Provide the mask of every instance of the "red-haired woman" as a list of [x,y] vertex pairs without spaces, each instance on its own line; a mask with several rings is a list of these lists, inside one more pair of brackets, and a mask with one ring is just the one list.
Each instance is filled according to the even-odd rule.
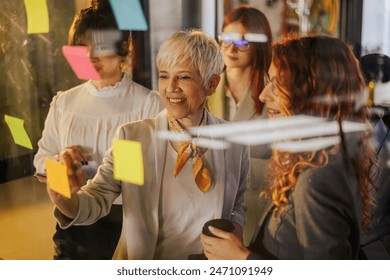
[[[364,132],[344,134],[341,128],[339,143],[327,147],[304,152],[288,152],[274,149],[271,161],[270,185],[265,194],[269,199],[269,203],[259,222],[257,230],[248,249],[231,234],[212,228],[211,232],[222,239],[201,235],[206,256],[210,259],[354,259],[358,257],[360,235],[365,226],[370,222],[370,208],[374,204],[369,191],[375,185],[373,181],[375,168],[376,156],[370,142],[370,133]],[[275,45],[273,60],[269,70],[270,82],[260,95],[260,100],[265,103],[269,118],[285,117],[301,114],[326,118],[332,121],[353,121],[369,124],[369,114],[366,106],[358,102],[366,86],[356,58],[348,45],[336,38],[311,36],[298,39],[291,39]]]

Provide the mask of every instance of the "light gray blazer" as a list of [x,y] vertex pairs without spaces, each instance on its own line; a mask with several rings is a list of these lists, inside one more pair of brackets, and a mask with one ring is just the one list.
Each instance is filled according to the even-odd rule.
[[[118,129],[115,139],[124,139],[142,142],[142,149],[144,165],[145,182],[143,186],[113,180],[113,166],[112,149],[108,150],[102,164],[99,168],[95,177],[91,180],[77,193],[80,203],[78,216],[72,221],[64,217],[56,208],[55,215],[61,227],[66,228],[72,225],[86,225],[91,224],[108,213],[114,199],[122,193],[123,199],[123,226],[121,235],[113,259],[153,259],[157,242],[159,227],[159,206],[163,175],[163,169],[165,165],[167,141],[153,136],[156,131],[168,129],[167,116],[167,111],[163,110],[155,119],[149,119],[121,125]],[[249,147],[234,144],[229,150],[212,150],[213,163],[212,169],[217,195],[222,197],[221,204],[216,207],[217,211],[215,218],[225,218],[237,223],[244,227],[245,213],[244,197],[248,182],[249,164]],[[210,125],[225,122],[213,116],[207,112]],[[200,234],[202,229],[198,229]]]

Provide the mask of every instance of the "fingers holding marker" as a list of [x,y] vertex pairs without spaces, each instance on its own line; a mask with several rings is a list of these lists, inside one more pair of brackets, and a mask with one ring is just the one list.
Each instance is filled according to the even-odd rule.
[[64,151],[65,152],[69,153],[69,154],[71,157],[74,165],[88,165],[88,160],[84,152],[81,147],[77,146],[69,146],[71,147],[66,147]]

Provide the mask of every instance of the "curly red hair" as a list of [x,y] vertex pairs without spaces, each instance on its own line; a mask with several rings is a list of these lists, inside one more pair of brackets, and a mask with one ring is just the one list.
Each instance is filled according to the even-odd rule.
[[[367,106],[357,107],[356,98],[365,91],[365,83],[358,62],[349,46],[339,39],[325,36],[309,36],[301,38],[288,38],[285,42],[274,44],[272,62],[276,70],[276,85],[281,93],[282,107],[286,115],[303,114],[322,117],[337,121],[350,120],[368,123],[370,115]],[[288,193],[294,189],[298,177],[305,169],[321,167],[327,164],[330,155],[338,152],[343,149],[338,145],[331,148],[316,151],[301,153],[292,153],[277,151],[273,151],[273,156],[270,164],[271,176],[270,187],[267,192],[271,197],[276,206],[276,212],[280,214],[288,203]],[[363,203],[362,222],[363,227],[370,222],[370,209],[375,204],[370,194],[371,188],[375,188],[374,180],[376,163],[376,155],[370,143],[371,133],[364,133],[360,140],[360,152],[352,163],[359,184],[361,197]]]

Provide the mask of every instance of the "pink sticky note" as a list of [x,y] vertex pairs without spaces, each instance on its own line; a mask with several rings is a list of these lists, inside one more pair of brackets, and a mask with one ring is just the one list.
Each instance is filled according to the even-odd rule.
[[81,46],[63,46],[62,51],[64,56],[74,72],[79,79],[86,80],[100,80],[100,77],[90,60],[88,56],[88,51],[87,47]]

